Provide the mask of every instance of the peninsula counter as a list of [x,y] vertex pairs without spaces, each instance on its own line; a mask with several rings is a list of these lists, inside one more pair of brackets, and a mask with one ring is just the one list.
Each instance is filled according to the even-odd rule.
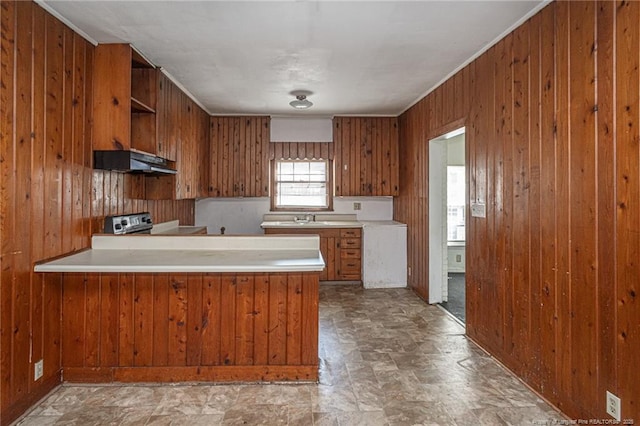
[[318,381],[318,277],[324,266],[317,236],[144,236],[93,236],[91,249],[37,265],[36,272],[59,272],[63,285],[62,340],[61,344],[63,379],[69,382],[227,382]]

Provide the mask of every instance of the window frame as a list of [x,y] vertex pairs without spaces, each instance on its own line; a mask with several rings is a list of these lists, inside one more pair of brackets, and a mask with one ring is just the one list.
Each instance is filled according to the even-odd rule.
[[[282,158],[270,160],[270,195],[270,207],[271,211],[297,211],[306,212],[333,211],[333,200],[335,190],[333,184],[333,177],[334,173],[333,166],[333,161],[330,159],[301,159]],[[322,162],[326,164],[326,171],[327,205],[326,207],[301,206],[276,206],[277,168],[278,162]]]

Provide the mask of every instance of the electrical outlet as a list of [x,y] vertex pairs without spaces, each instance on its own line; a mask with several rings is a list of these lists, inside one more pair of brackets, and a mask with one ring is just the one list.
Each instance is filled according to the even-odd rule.
[[412,274],[412,269],[410,265],[408,268],[408,276],[411,276]]
[[353,209],[356,210],[361,210],[361,203],[359,202],[354,202],[353,205]]
[[621,402],[620,398],[608,391],[606,391],[606,412],[618,421],[622,420],[621,419]]
[[43,360],[41,359],[34,364],[34,381],[36,381],[40,379],[43,375]]

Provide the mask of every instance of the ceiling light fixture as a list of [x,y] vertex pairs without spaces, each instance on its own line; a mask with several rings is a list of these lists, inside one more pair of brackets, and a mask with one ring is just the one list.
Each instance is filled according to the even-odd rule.
[[313,104],[313,103],[306,99],[306,95],[301,94],[297,94],[299,95],[296,95],[296,100],[294,100],[289,103],[293,108],[301,110],[310,108]]

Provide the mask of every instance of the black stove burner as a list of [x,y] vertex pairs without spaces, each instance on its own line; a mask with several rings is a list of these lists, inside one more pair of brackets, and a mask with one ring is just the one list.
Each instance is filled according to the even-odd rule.
[[104,232],[108,234],[114,234],[119,235],[126,234],[145,233],[149,234],[153,226],[150,213],[148,212],[141,213],[115,216],[106,216],[105,221]]

